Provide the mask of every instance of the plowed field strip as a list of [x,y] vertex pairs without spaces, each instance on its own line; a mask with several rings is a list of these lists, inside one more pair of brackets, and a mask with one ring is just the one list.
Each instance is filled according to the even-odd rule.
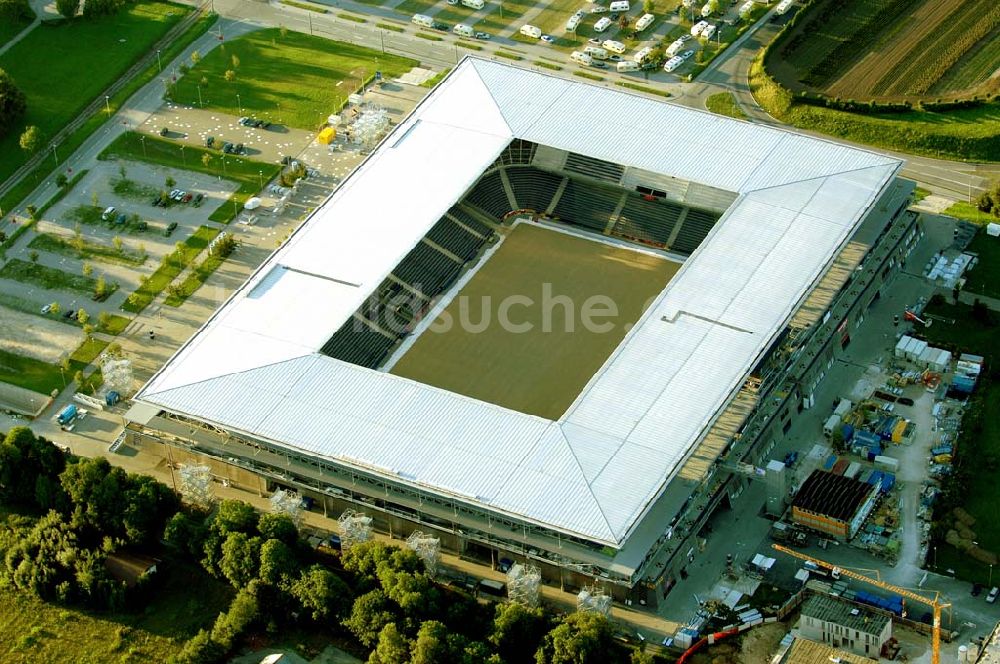
[[997,26],[964,54],[930,89],[931,93],[941,94],[954,91],[974,90],[980,86],[984,87],[976,93],[991,93],[1000,90],[1000,77],[994,76],[1000,69],[1000,26]]

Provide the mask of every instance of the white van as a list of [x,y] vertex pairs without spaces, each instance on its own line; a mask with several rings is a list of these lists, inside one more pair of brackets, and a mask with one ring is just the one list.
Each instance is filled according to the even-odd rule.
[[625,45],[620,42],[612,40],[605,40],[602,44],[603,48],[613,53],[620,54],[624,53],[626,49]]
[[590,55],[593,59],[602,60],[606,60],[608,57],[608,52],[603,48],[591,45],[584,48],[584,53]]
[[419,26],[428,27],[428,28],[432,27],[434,23],[433,19],[429,16],[421,14],[416,14],[411,18],[411,22]]
[[653,47],[644,47],[633,55],[634,62],[638,64],[642,64],[645,59],[653,52]]
[[622,73],[636,71],[640,68],[639,63],[632,61],[626,60],[622,60],[616,64],[617,72]]
[[673,56],[680,52],[683,47],[685,42],[679,39],[670,44],[670,46],[665,50],[665,54],[669,57]]
[[637,20],[635,27],[636,32],[640,32],[650,26],[655,19],[655,15],[646,13]]
[[592,56],[580,51],[573,51],[571,55],[571,59],[576,62],[585,65],[590,66],[593,64],[593,60]]
[[530,25],[524,25],[519,29],[520,34],[529,37],[533,38],[538,39],[542,36],[542,32],[540,28],[536,26]]
[[609,17],[603,17],[597,21],[594,26],[594,31],[598,33],[602,32],[608,29],[613,23]]
[[702,31],[701,36],[702,38],[709,39],[714,35],[717,29],[715,25],[709,25]]
[[695,37],[700,36],[703,30],[708,27],[707,21],[699,21],[692,26],[690,30],[690,34]]
[[630,9],[630,2],[627,0],[617,0],[610,3],[609,8],[611,12],[628,12]]
[[456,24],[452,30],[454,34],[465,37],[473,37],[475,33],[473,29],[469,26],[464,24]]
[[484,6],[484,0],[461,0],[461,4],[467,7],[475,9],[482,9]]
[[577,15],[573,15],[567,21],[564,29],[568,32],[574,32],[580,23],[581,17]]

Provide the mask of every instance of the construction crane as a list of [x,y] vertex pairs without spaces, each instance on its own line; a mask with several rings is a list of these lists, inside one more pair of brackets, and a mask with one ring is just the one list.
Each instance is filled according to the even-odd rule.
[[772,544],[773,549],[799,559],[810,562],[836,573],[836,575],[845,576],[897,594],[903,597],[932,607],[933,615],[931,664],[939,664],[940,658],[940,636],[941,610],[952,607],[950,603],[943,603],[939,601],[940,594],[936,590],[933,598],[928,598],[917,594],[909,590],[858,573],[832,564],[777,544]]

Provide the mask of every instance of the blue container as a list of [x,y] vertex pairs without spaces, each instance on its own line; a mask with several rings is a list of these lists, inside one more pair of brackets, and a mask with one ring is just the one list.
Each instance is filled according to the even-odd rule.
[[884,493],[889,493],[893,489],[895,482],[895,474],[886,472],[883,475],[881,483],[881,491]]
[[875,485],[879,484],[882,480],[883,473],[879,470],[874,470],[867,480],[867,484]]
[[826,460],[824,464],[823,469],[829,471],[835,464],[837,460],[837,455],[830,455]]
[[848,443],[852,440],[854,433],[854,427],[849,424],[843,425],[841,430],[844,442]]

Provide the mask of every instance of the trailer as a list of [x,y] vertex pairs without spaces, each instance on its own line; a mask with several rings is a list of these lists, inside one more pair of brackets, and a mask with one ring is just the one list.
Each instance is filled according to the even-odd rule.
[[64,426],[72,422],[78,416],[78,408],[73,404],[68,404],[57,416],[57,423],[62,426]]

